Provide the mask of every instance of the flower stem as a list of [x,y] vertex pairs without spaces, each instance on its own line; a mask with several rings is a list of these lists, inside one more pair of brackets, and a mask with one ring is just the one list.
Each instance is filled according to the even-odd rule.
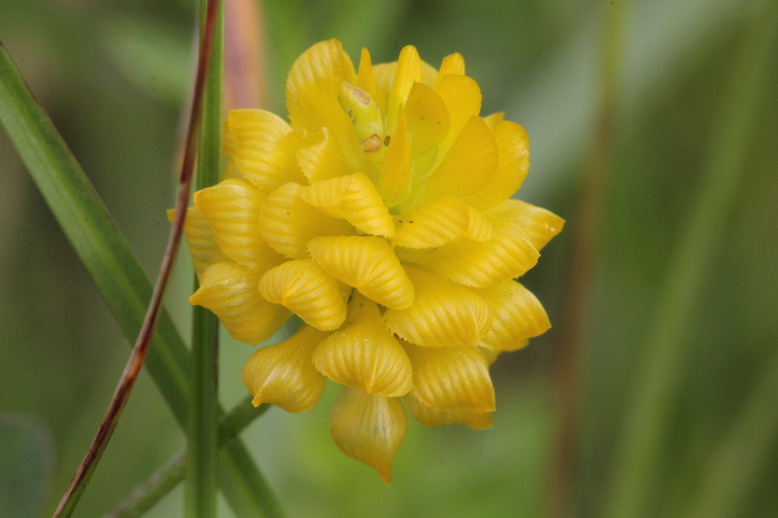
[[[6,49],[0,44],[0,120],[50,209],[94,282],[124,334],[130,340],[137,336],[144,320],[147,306],[152,294],[152,286],[123,236],[78,162],[45,112],[37,102]],[[145,364],[177,422],[183,429],[188,421],[188,382],[191,378],[190,358],[184,342],[168,314],[163,311]],[[225,478],[222,484],[240,486],[250,483],[258,489],[252,493],[225,493],[226,500],[234,508],[253,507],[253,516],[283,516],[277,499],[254,464],[238,463],[229,458],[235,455],[246,456],[246,448],[237,438],[228,445],[219,461],[223,466],[220,471]],[[237,501],[238,496],[246,501]]]
[[161,310],[163,297],[170,277],[181,239],[186,206],[188,202],[194,164],[194,139],[201,108],[200,98],[203,84],[202,74],[208,63],[208,52],[205,44],[201,50],[194,98],[192,103],[187,134],[187,144],[178,185],[176,216],[168,241],[158,276],[142,327],[139,333],[132,352],[118,383],[111,401],[94,438],[67,489],[63,495],[54,513],[55,517],[70,516],[75,509],[113,433],[147,355]]
[[[196,305],[193,310],[192,347],[191,353],[192,371],[190,390],[191,398],[187,434],[187,454],[185,497],[186,516],[193,518],[211,518],[216,516],[217,428],[218,403],[217,392],[218,352],[218,319],[209,311]],[[203,107],[199,138],[198,165],[196,185],[198,190],[214,185],[219,181],[221,148],[222,65],[223,41],[223,9],[220,0],[208,0],[201,4],[201,31],[203,48],[208,44],[211,58],[206,73],[202,99]]]
[[[640,361],[644,366],[638,373],[635,393],[628,405],[624,431],[617,449],[605,516],[610,518],[637,517],[652,513],[646,506],[649,501],[663,439],[669,428],[672,403],[683,374],[686,328],[708,266],[721,237],[720,232],[733,201],[754,128],[753,124],[769,61],[769,36],[775,27],[763,21],[774,17],[766,16],[768,7],[775,10],[774,1],[762,1],[762,8],[754,11],[756,27],[749,30],[742,58],[737,61],[731,77],[731,89],[716,126],[716,132],[711,140],[711,154],[705,181],[679,240],[658,305],[658,311],[641,350],[648,356]],[[739,444],[742,438],[750,438],[750,430],[738,427],[732,440]],[[709,490],[719,487],[718,480],[712,480]],[[747,417],[751,417],[750,406],[746,411]]]

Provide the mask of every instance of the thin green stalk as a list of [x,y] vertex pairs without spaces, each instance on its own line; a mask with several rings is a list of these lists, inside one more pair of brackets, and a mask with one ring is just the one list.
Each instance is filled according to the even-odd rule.
[[[105,518],[130,518],[140,516],[152,508],[184,479],[187,461],[187,455],[183,453],[178,455],[152,475],[148,480],[138,487]],[[221,448],[230,443],[251,423],[270,408],[270,405],[262,405],[258,408],[254,408],[251,402],[253,397],[249,396],[233,408],[229,413],[222,416],[219,422],[218,440],[217,445]],[[272,517],[281,515],[269,513],[266,510],[266,515]],[[270,494],[269,499],[274,501],[275,497]],[[257,487],[257,491],[263,491],[261,487]]]
[[217,453],[216,443],[217,385],[218,321],[211,312],[198,306],[193,308],[192,343],[192,358],[191,409],[188,426],[185,502],[186,517],[215,517],[216,507],[216,475]]
[[[768,8],[775,12],[776,4],[768,0],[754,11],[756,27],[749,31],[742,58],[737,63],[732,75],[728,101],[721,112],[711,144],[710,160],[704,183],[679,239],[658,307],[658,312],[642,349],[647,355],[637,376],[636,391],[628,407],[623,435],[617,450],[605,516],[612,518],[637,518],[650,512],[649,503],[663,441],[669,428],[672,402],[677,393],[685,362],[687,325],[716,246],[720,241],[720,230],[732,205],[754,128],[752,121],[755,117],[769,56],[768,35],[775,25],[774,16],[766,16]],[[772,20],[772,26],[764,20]]]
[[[185,493],[185,515],[192,518],[213,518],[216,514],[217,425],[218,347],[219,320],[209,311],[196,305],[193,310],[192,345],[191,353],[192,365],[190,412],[187,433],[187,463]],[[223,4],[218,0],[209,0],[201,3],[201,32],[205,38],[208,25],[213,23],[213,33],[210,43],[210,61],[206,74],[203,95],[203,108],[200,129],[196,189],[203,189],[218,183],[221,166],[222,76],[223,72]]]
[[151,509],[165,496],[171,491],[185,478],[187,458],[182,452],[157,471],[146,481],[140,486],[136,487],[134,491],[112,511],[103,516],[103,518],[134,518],[142,516]]
[[[52,123],[33,96],[5,48],[0,44],[0,120],[42,195],[127,338],[132,341],[141,327],[152,291],[150,283],[126,241],[83,171]],[[145,364],[180,426],[187,422],[190,361],[184,342],[167,314],[163,311]],[[268,486],[263,486],[253,495],[248,495],[255,507],[255,516],[274,516],[275,498],[262,499],[263,494],[272,494]],[[258,481],[256,465],[245,474],[229,468],[230,484],[241,484],[240,479],[245,476],[254,481]],[[232,501],[233,495],[226,495],[230,506],[243,508],[248,504]],[[237,448],[226,450],[226,456],[244,453]],[[219,461],[227,463],[227,457]]]
[[[99,426],[96,434],[54,513],[55,518],[70,516],[74,511],[112,436],[147,356],[161,311],[163,298],[170,278],[182,237],[186,208],[189,198],[195,164],[196,152],[195,148],[202,109],[203,93],[211,52],[210,42],[213,35],[213,16],[211,15],[206,23],[199,54],[196,80],[187,129],[184,157],[181,166],[177,190],[176,215],[173,222],[155,286],[142,325],[130,356],[122,373],[107,410]],[[217,412],[214,403],[213,414]]]

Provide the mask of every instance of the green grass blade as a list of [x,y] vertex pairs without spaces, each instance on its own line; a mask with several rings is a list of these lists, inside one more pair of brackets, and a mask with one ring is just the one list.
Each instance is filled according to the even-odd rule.
[[[37,186],[129,341],[134,341],[143,321],[147,305],[152,293],[151,285],[121,233],[78,163],[49,119],[33,97],[4,47],[0,47],[0,119]],[[163,313],[160,318],[155,338],[146,363],[161,391],[179,422],[186,419],[189,370],[189,361],[185,345],[167,314]]]
[[[217,412],[218,332],[219,328],[218,321],[214,314],[202,307],[194,306],[193,311],[192,346],[191,352],[192,368],[190,412],[187,433],[187,467],[185,487],[185,516],[192,518],[212,518],[216,516],[217,460]],[[221,164],[222,83],[223,69],[223,4],[218,0],[201,1],[200,33],[206,38],[209,23],[212,28],[212,36],[210,40],[210,58],[203,93],[203,109],[200,126],[196,189],[199,190],[218,183]]]
[[[685,331],[711,259],[721,238],[719,231],[733,202],[754,128],[753,122],[768,66],[770,25],[761,21],[768,17],[764,9],[755,9],[755,22],[760,30],[750,30],[742,58],[733,71],[730,94],[716,126],[717,132],[712,139],[709,167],[698,198],[692,208],[686,228],[681,232],[676,251],[672,259],[656,317],[649,331],[643,350],[647,352],[636,381],[636,393],[628,405],[624,434],[618,448],[606,516],[611,518],[638,517],[651,513],[647,507],[657,472],[658,455],[669,427],[670,412],[685,366]],[[762,6],[775,10],[775,4],[765,1]]]
[[[719,449],[711,458],[709,466],[703,470],[702,488],[691,511],[684,515],[690,518],[722,518],[738,516],[738,510],[744,509],[744,501],[765,463],[769,462],[771,449],[778,434],[778,413],[775,409],[776,394],[778,394],[778,355],[774,352],[771,362],[755,385],[740,412],[733,420],[733,429],[726,437]],[[776,55],[776,41],[778,37],[778,4],[773,2],[769,7],[770,13],[764,13],[755,20],[756,27],[748,33],[752,38],[750,53],[744,61],[749,62],[751,74],[740,77],[741,84],[735,110],[741,119],[740,124],[744,125],[753,120],[759,100],[763,100],[767,73],[771,70],[770,59]]]
[[[37,186],[127,338],[132,342],[141,327],[152,291],[151,285],[126,241],[78,163],[48,117],[35,100],[5,48],[0,45],[0,120]],[[145,363],[179,424],[184,426],[187,421],[190,361],[186,346],[166,312],[160,316],[154,339]],[[263,509],[261,515],[274,516],[275,499],[262,500],[260,496],[271,491],[266,486],[257,489],[251,497],[255,509]],[[242,485],[241,473],[229,468],[226,472],[231,478],[228,484]],[[233,507],[245,508],[247,503],[229,500]],[[255,482],[257,469],[253,466],[248,474]],[[235,450],[227,454],[241,453]]]

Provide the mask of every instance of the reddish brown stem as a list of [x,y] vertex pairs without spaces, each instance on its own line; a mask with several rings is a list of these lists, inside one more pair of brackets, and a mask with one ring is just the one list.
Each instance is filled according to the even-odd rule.
[[555,404],[557,410],[556,429],[546,512],[549,518],[567,518],[574,515],[574,484],[579,430],[580,367],[586,333],[586,323],[589,311],[590,290],[599,246],[602,208],[615,142],[616,109],[618,105],[620,52],[624,2],[603,2],[603,36],[601,62],[602,82],[593,143],[583,179],[578,213],[573,225],[575,229],[568,280],[564,297],[565,305],[562,328],[556,344],[553,373]]
[[54,513],[54,518],[71,515],[77,504],[113,433],[148,352],[161,308],[164,293],[168,283],[182,237],[183,225],[190,193],[197,146],[196,141],[202,105],[203,90],[211,51],[217,8],[219,0],[209,0],[207,8],[207,16],[204,31],[201,39],[194,93],[187,130],[186,147],[179,178],[175,220],[172,227],[158,277],[144,321],[135,344],[98,431]]

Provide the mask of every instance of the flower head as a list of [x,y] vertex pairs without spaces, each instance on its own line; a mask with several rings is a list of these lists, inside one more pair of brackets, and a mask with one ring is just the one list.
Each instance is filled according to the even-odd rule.
[[536,297],[515,280],[535,265],[541,248],[562,229],[563,220],[545,210],[511,198],[529,171],[528,138],[523,128],[497,114],[480,117],[481,93],[477,83],[466,75],[462,55],[448,55],[437,70],[421,60],[414,46],[404,47],[396,63],[372,65],[369,53],[363,50],[357,71],[336,39],[311,46],[293,65],[286,87],[290,123],[265,110],[233,110],[225,124],[224,149],[228,161],[223,182],[196,193],[184,227],[201,286],[189,300],[216,313],[234,338],[254,345],[268,339],[293,314],[305,323],[289,340],[259,349],[247,361],[242,378],[257,404],[272,403],[290,412],[302,412],[316,404],[328,379],[343,386],[330,414],[330,432],[343,452],[376,468],[387,483],[391,478],[392,460],[406,433],[406,410],[422,424],[433,426],[460,422],[475,428],[489,427],[496,400],[488,369],[499,353],[518,349],[551,326]]

